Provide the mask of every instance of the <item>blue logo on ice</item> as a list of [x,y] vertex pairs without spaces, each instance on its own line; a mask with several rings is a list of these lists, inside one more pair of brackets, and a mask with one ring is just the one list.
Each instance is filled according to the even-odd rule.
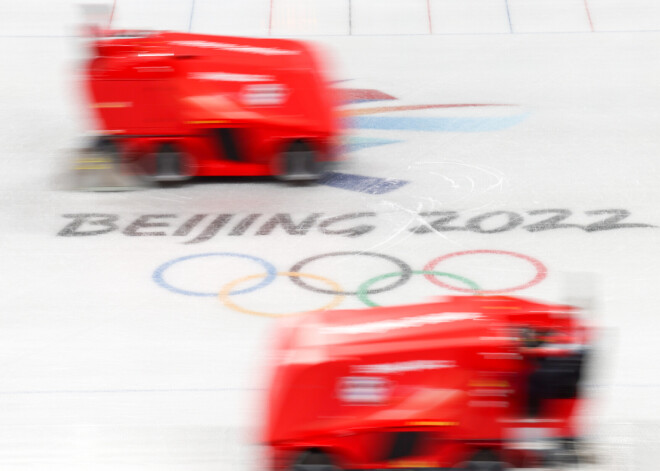
[[[343,112],[347,120],[347,127],[354,129],[392,131],[451,132],[470,133],[499,131],[516,125],[527,119],[528,113],[522,112],[497,116],[425,116],[375,116],[394,112],[415,111],[439,109],[467,108],[474,109],[505,107],[510,109],[511,105],[466,103],[468,104],[445,104],[357,107],[347,109]],[[404,180],[386,179],[333,172],[324,176],[320,183],[330,186],[373,194],[382,194],[395,190],[408,183]],[[397,99],[392,96],[376,90],[364,89],[344,89],[343,93],[347,104],[358,104]],[[373,147],[403,142],[402,140],[357,136],[352,136],[347,143],[347,153]]]

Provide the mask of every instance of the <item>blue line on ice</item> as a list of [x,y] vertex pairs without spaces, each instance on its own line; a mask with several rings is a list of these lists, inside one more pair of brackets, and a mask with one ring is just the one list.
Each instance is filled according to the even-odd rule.
[[348,122],[349,127],[356,129],[367,129],[413,131],[450,132],[482,132],[502,130],[521,123],[528,115],[528,113],[517,114],[517,115],[501,117],[408,117],[360,116],[351,118]]
[[403,142],[402,140],[385,139],[368,137],[351,136],[348,141],[345,147],[347,152],[352,152],[368,148],[373,147],[392,144],[396,143]]

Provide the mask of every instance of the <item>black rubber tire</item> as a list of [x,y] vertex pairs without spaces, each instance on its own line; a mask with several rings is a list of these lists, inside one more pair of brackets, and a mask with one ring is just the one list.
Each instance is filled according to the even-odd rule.
[[293,471],[341,471],[341,469],[335,465],[331,457],[321,451],[313,450],[309,450],[300,454],[294,463],[291,469]]
[[467,471],[505,471],[507,468],[505,464],[498,462],[489,462],[483,461],[485,462],[471,462],[466,465],[463,469]]
[[494,451],[486,449],[483,449],[474,454],[470,461],[462,464],[459,468],[460,469],[468,471],[506,471],[510,466],[506,463],[502,462]]
[[279,175],[280,179],[293,182],[308,183],[317,181],[323,173],[323,165],[316,157],[316,152],[312,146],[307,142],[303,140],[298,140],[291,143],[283,153],[280,160],[280,166]]
[[160,145],[154,153],[141,158],[138,164],[140,172],[145,180],[157,182],[160,185],[164,186],[175,185],[180,182],[192,178],[186,165],[185,155],[172,143],[165,143]]
[[581,464],[579,452],[579,443],[574,439],[562,439],[559,448],[553,451],[546,456],[545,463],[548,467],[558,467],[571,466],[575,467]]
[[110,156],[113,163],[117,164],[121,163],[121,152],[120,148],[115,139],[108,136],[99,136],[94,139],[91,145],[91,149],[96,152],[106,155]]
[[156,176],[167,175],[182,175],[182,159],[180,154],[172,144],[163,144],[156,153]]

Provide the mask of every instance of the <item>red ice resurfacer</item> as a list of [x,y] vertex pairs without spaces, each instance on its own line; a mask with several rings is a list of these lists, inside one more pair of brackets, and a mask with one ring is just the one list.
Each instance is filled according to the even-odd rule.
[[494,471],[512,468],[534,468],[578,462],[582,432],[579,412],[583,397],[580,385],[593,334],[576,307],[543,304],[512,297],[488,296],[457,296],[426,304],[319,312],[287,319],[278,330],[271,383],[268,392],[264,439],[269,451],[270,469],[305,471],[409,469]]
[[314,180],[340,158],[338,140],[340,119],[336,109],[338,99],[325,72],[323,57],[312,45],[301,41],[267,38],[242,38],[171,32],[106,31],[91,40],[92,57],[86,63],[84,77],[98,137],[92,149],[111,156],[122,165],[129,163],[134,171],[156,181],[181,180],[196,176],[274,176],[291,180]]

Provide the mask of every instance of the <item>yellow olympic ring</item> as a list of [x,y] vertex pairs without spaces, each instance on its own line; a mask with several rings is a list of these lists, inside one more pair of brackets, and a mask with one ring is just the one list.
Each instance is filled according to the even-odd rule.
[[[292,315],[305,313],[311,311],[306,311],[278,314],[274,314],[251,310],[241,307],[230,300],[229,295],[237,285],[250,280],[267,277],[267,274],[256,274],[237,279],[227,284],[220,290],[219,297],[220,301],[228,307],[242,313],[267,317],[282,317]],[[327,278],[318,275],[295,272],[278,272],[277,276],[284,276],[300,278],[301,277],[314,279],[322,281],[328,284],[335,292],[342,292],[341,286],[337,283]],[[341,294],[336,294],[330,302],[316,310],[326,310],[334,308],[342,302],[345,296]]]

